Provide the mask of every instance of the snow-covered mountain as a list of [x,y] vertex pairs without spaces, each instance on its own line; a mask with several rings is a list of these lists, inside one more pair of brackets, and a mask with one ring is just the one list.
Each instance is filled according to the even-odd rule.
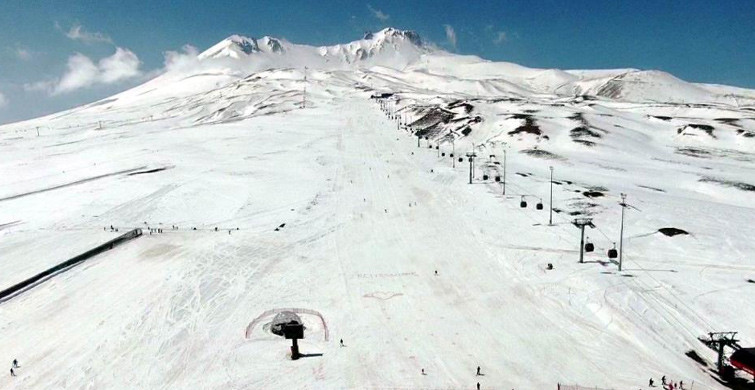
[[[144,236],[53,276],[0,303],[0,350],[22,362],[17,377],[0,382],[0,388],[203,388],[475,388],[553,389],[565,383],[616,389],[646,388],[647,378],[664,376],[700,389],[727,389],[713,371],[716,354],[697,339],[711,332],[737,330],[743,346],[755,345],[755,317],[748,300],[755,279],[754,244],[749,230],[755,217],[755,91],[733,87],[690,83],[660,71],[629,69],[601,70],[536,69],[441,51],[410,31],[386,29],[350,43],[323,47],[294,44],[283,39],[232,36],[138,87],[75,109],[0,127],[0,290],[132,229],[144,228]],[[298,313],[306,326],[300,361],[289,361],[289,342],[270,332],[273,317],[286,310]],[[580,233],[574,218],[592,218],[585,239],[596,248],[579,263]],[[606,251],[617,246],[622,249],[622,271]],[[621,208],[622,193],[631,207]]]
[[305,67],[323,69],[347,69],[383,66],[404,71],[422,72],[465,80],[489,81],[502,80],[517,85],[529,94],[553,94],[561,96],[590,95],[618,100],[640,102],[711,103],[715,102],[732,104],[737,97],[751,103],[755,101],[755,91],[738,88],[689,83],[662,71],[629,69],[605,70],[579,70],[533,69],[510,63],[492,62],[473,56],[461,56],[452,54],[426,44],[416,32],[387,28],[375,33],[366,33],[363,39],[344,44],[318,47],[293,44],[285,40],[268,37],[257,39],[234,35],[223,40],[199,55],[200,60],[231,58],[239,61],[239,69],[263,70],[258,65],[277,67]]
[[293,44],[285,40],[268,37],[258,39],[235,35],[228,37],[199,55],[199,60],[205,60],[230,58],[240,60],[240,65],[244,66],[250,62],[269,61],[276,63],[294,64],[300,67],[305,66],[324,69],[332,69],[352,65],[358,67],[380,65],[395,67],[402,67],[418,59],[420,55],[430,51],[418,34],[412,31],[405,31],[387,28],[375,33],[366,33],[363,39],[344,44],[317,47]]
[[237,59],[257,53],[277,53],[282,54],[284,51],[284,43],[277,39],[266,36],[260,39],[249,38],[237,35],[233,35],[216,44],[199,55],[198,59],[216,58],[229,57]]

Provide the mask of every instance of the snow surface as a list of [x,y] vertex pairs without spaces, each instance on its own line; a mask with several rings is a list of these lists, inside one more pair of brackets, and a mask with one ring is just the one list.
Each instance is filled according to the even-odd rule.
[[[710,331],[738,330],[745,345],[755,342],[755,312],[747,309],[755,275],[752,234],[755,169],[755,114],[745,101],[755,91],[689,84],[660,72],[536,70],[441,52],[402,34],[387,32],[326,50],[282,42],[282,51],[238,51],[226,41],[215,48],[229,55],[204,59],[110,98],[50,116],[0,127],[0,289],[114,236],[107,228],[161,227],[165,233],[144,236],[94,258],[0,305],[0,349],[8,361],[19,358],[18,377],[0,380],[1,389],[198,388],[475,388],[554,389],[559,382],[619,389],[640,388],[663,375],[701,388],[724,389],[706,369],[683,354],[693,349],[711,364],[715,355],[696,339]],[[249,323],[270,309],[301,308],[321,313],[301,315],[307,327],[300,349],[311,356],[292,362],[287,356],[290,343],[256,325],[246,338]],[[619,236],[620,193],[628,193],[622,273],[604,255]],[[579,230],[569,222],[580,216],[591,216],[597,227],[586,232],[597,249],[578,264]],[[468,162],[453,164],[447,154],[473,151],[479,155],[474,184],[467,184]],[[412,130],[389,119],[369,96],[385,92],[399,93],[384,104]],[[554,226],[548,226],[549,165],[554,167]],[[599,94],[607,79],[621,80],[619,94]],[[502,175],[506,150],[506,197],[499,184],[481,177]],[[690,235],[667,237],[656,232],[665,226],[685,229]],[[350,55],[368,47],[380,48],[365,63]],[[422,131],[421,147],[412,131]],[[534,210],[541,198],[546,210]],[[523,195],[529,208],[518,207]],[[478,364],[485,376],[474,376]]]

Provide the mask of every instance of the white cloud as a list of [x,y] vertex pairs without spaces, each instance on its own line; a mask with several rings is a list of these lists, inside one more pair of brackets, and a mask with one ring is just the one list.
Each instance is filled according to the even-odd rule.
[[54,81],[48,80],[46,81],[40,81],[32,83],[27,83],[23,85],[23,89],[28,92],[45,92],[45,91],[49,92],[54,86],[56,82]]
[[[113,44],[112,39],[108,36],[102,33],[98,32],[90,32],[85,30],[83,26],[77,23],[72,26],[65,34],[69,39],[76,40],[89,44],[90,43],[96,43],[101,42]],[[56,27],[60,28],[59,24],[56,23]]]
[[447,40],[450,45],[455,49],[456,49],[457,43],[457,37],[454,29],[451,25],[445,24],[444,27]]
[[188,44],[183,46],[181,51],[168,51],[164,53],[164,71],[171,71],[188,69],[195,66],[200,62],[198,58],[198,49]]
[[498,45],[504,42],[508,39],[506,32],[500,31],[498,31],[493,41],[494,44]]
[[139,68],[140,62],[136,54],[127,49],[125,49],[118,47],[113,55],[102,59],[99,63],[99,69],[101,73],[100,77],[103,83],[110,84],[125,79],[137,76],[140,74]]
[[15,49],[15,53],[18,59],[25,61],[31,60],[32,56],[32,55],[31,51],[25,48],[21,47],[18,47]]
[[0,92],[0,108],[2,108],[8,104],[8,100],[2,92]]
[[375,17],[381,21],[383,22],[387,21],[390,17],[390,15],[386,14],[380,10],[374,8],[369,4],[367,4],[367,6],[370,11],[373,15]]
[[90,58],[80,53],[76,53],[68,59],[68,67],[67,71],[61,78],[53,90],[51,94],[57,94],[69,92],[82,88],[90,86],[96,82],[99,74],[99,69]]
[[98,84],[111,84],[141,75],[139,68],[141,64],[136,54],[127,49],[118,47],[113,55],[103,58],[96,63],[88,57],[79,52],[69,57],[66,72],[60,79],[41,81],[24,85],[25,91],[44,91],[51,95],[63,94]]

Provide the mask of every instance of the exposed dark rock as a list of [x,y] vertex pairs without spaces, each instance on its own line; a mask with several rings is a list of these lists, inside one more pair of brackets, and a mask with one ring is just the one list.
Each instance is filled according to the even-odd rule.
[[538,149],[525,149],[520,152],[534,157],[547,159],[560,160],[566,160],[565,158],[553,153],[544,150]]
[[604,195],[605,194],[599,191],[586,191],[582,194],[586,197],[590,198],[603,197]]
[[672,227],[669,227],[665,228],[661,228],[657,231],[669,237],[672,237],[678,235],[686,235],[690,234],[687,231],[680,229]]
[[523,133],[527,133],[532,134],[540,136],[542,132],[531,117],[525,118],[525,124],[516,128],[507,134],[512,135]]
[[747,183],[731,181],[730,180],[718,179],[710,177],[703,177],[697,181],[704,182],[709,182],[719,184],[724,186],[736,188],[746,191],[755,192],[755,185]]

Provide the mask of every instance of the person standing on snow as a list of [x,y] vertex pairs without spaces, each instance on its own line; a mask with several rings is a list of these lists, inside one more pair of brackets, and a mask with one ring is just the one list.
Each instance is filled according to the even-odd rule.
[[17,376],[16,375],[13,368],[10,368],[10,375],[13,377]]

